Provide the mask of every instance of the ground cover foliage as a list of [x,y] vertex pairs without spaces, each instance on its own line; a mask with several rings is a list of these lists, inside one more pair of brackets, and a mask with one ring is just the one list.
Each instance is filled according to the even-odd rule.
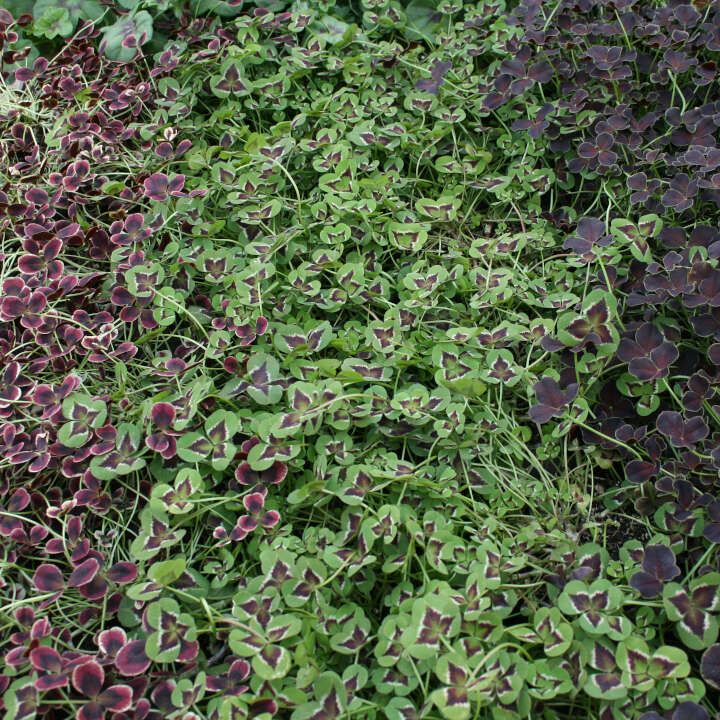
[[491,2],[366,0],[345,2],[22,2],[2,9],[0,327],[0,689],[6,718],[267,720],[597,718],[697,720],[717,716],[720,681],[719,607],[720,331],[720,94],[720,8],[713,2]]

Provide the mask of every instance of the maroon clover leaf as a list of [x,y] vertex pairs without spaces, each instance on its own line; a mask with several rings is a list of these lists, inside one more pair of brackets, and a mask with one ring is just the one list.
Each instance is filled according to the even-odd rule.
[[30,275],[36,275],[43,274],[46,280],[58,280],[62,275],[64,265],[61,261],[56,259],[63,247],[62,239],[56,237],[52,237],[37,254],[29,254],[21,256],[18,261],[18,267],[21,272]]
[[170,429],[176,418],[176,410],[174,406],[166,402],[159,402],[154,404],[151,410],[151,419],[153,423],[160,431],[146,437],[145,443],[148,448],[158,453],[165,459],[170,459],[176,456],[177,450],[177,443],[175,438],[180,434]]
[[43,603],[42,607],[55,600],[68,588],[77,588],[81,595],[89,600],[99,600],[107,594],[110,582],[117,584],[126,584],[134,581],[137,576],[137,567],[131,562],[119,562],[104,571],[101,559],[102,555],[95,551],[91,551],[95,556],[88,557],[74,567],[66,583],[61,572],[56,566],[47,563],[39,565],[32,579],[36,588],[44,593],[53,593],[51,599]]
[[145,651],[145,640],[139,640],[129,641],[119,650],[114,660],[116,669],[121,675],[128,676],[137,676],[143,674],[151,664],[151,660],[147,655]]
[[132,688],[128,685],[113,685],[103,690],[105,675],[103,668],[98,662],[91,660],[74,668],[71,678],[72,684],[76,691],[82,694],[90,700],[77,711],[75,720],[103,720],[106,711],[115,712],[122,712],[128,709],[132,703]]
[[23,464],[29,462],[28,471],[32,473],[37,473],[44,469],[49,465],[51,458],[51,453],[49,452],[48,433],[38,429],[33,431],[31,439],[23,444],[23,449],[19,452],[10,455],[7,459],[12,465]]
[[64,671],[65,667],[65,663],[59,653],[52,648],[45,646],[39,646],[30,652],[30,660],[34,670],[38,672],[38,678],[35,682],[35,686],[38,690],[43,691],[51,690],[60,687],[67,686],[69,681],[69,674]]
[[84,661],[91,660],[90,656],[82,655],[69,660],[61,655],[53,648],[46,646],[39,646],[30,651],[30,661],[33,668],[38,674],[35,684],[36,689],[43,692],[67,686],[73,667]]
[[33,583],[36,589],[44,593],[52,593],[54,594],[48,603],[52,602],[60,596],[65,588],[64,578],[60,570],[55,566],[48,563],[43,563],[37,568],[33,576]]
[[240,516],[237,520],[235,526],[230,534],[231,541],[238,541],[243,539],[250,533],[260,526],[267,529],[274,527],[279,521],[280,517],[279,513],[274,510],[265,511],[264,506],[267,490],[264,486],[260,486],[256,491],[246,495],[243,499],[243,504],[248,514]]
[[259,471],[253,470],[248,462],[244,462],[239,465],[235,472],[235,479],[240,485],[247,486],[259,486],[278,484],[283,481],[287,474],[288,469],[286,464],[280,461],[275,461],[271,467],[265,470]]
[[0,408],[4,408],[21,398],[22,392],[20,385],[17,381],[20,376],[20,364],[17,362],[8,362],[0,374]]
[[144,216],[140,213],[134,213],[127,216],[123,222],[117,221],[110,226],[111,235],[110,240],[114,245],[124,246],[142,242],[150,236],[153,232],[152,228],[143,228],[144,222]]
[[22,326],[30,329],[40,327],[43,322],[42,313],[45,309],[47,305],[47,299],[44,293],[40,291],[31,292],[27,287],[20,297],[11,295],[3,298],[0,304],[0,317],[7,321],[19,319]]
[[144,181],[144,194],[152,200],[163,202],[167,201],[170,196],[180,197],[184,194],[181,192],[185,182],[185,176],[178,174],[171,179],[163,173],[155,173]]
[[52,633],[52,627],[46,618],[35,619],[34,609],[27,607],[20,607],[15,613],[15,620],[25,629],[11,634],[9,638],[11,644],[15,646],[8,651],[4,657],[5,663],[11,667],[17,667],[23,665],[29,660],[29,656],[33,649],[39,646],[41,641]]
[[95,640],[99,650],[97,661],[104,665],[114,663],[118,654],[127,645],[127,637],[125,632],[122,628],[116,627],[99,632]]
[[233,661],[228,670],[225,674],[218,676],[207,676],[206,683],[207,690],[211,692],[222,692],[224,696],[237,696],[247,691],[248,686],[241,683],[250,676],[250,665],[246,660],[240,659]]
[[68,375],[61,383],[52,385],[46,384],[37,385],[32,396],[33,402],[37,405],[43,408],[41,419],[43,420],[52,418],[60,412],[62,400],[69,396],[80,384],[80,378],[76,375]]
[[21,487],[14,492],[7,503],[7,507],[0,506],[0,511],[5,510],[0,516],[0,536],[16,538],[20,533],[24,534],[23,524],[23,520],[15,516],[22,512],[30,503],[31,499],[30,495],[25,488]]

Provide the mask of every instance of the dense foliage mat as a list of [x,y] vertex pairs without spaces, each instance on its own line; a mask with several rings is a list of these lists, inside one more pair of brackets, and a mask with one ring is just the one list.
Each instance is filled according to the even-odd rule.
[[54,719],[367,720],[565,718],[704,720],[717,714],[720,683],[720,497],[720,147],[720,6],[715,2],[378,0],[273,2],[12,0],[0,14],[3,67],[0,89],[0,360],[0,690],[7,720]]

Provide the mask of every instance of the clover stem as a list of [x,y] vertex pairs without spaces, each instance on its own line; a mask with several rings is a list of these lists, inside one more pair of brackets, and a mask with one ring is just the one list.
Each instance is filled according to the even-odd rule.
[[704,553],[693,567],[687,574],[684,579],[682,584],[684,585],[690,579],[706,560],[711,553],[716,549],[716,545],[710,545]]
[[681,401],[673,390],[668,381],[667,377],[660,378],[664,386],[680,408],[684,407],[683,406]]
[[487,653],[483,659],[473,671],[468,678],[468,683],[474,679],[478,671],[484,668],[490,658],[502,650],[509,647],[517,650],[524,654],[531,663],[532,659],[523,646],[510,642],[506,642],[496,646]]
[[624,448],[633,454],[637,458],[640,460],[644,459],[642,455],[636,450],[630,446],[595,429],[583,422],[575,420],[573,423],[588,430],[594,434],[615,444]]

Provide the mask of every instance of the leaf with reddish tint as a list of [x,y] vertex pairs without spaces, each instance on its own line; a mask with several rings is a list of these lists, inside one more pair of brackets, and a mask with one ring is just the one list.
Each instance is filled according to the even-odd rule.
[[120,674],[126,676],[134,676],[143,674],[151,664],[151,660],[147,655],[145,651],[145,640],[133,640],[126,644],[118,653],[115,659],[115,666]]
[[115,564],[108,569],[105,573],[106,578],[111,581],[120,584],[126,584],[132,582],[137,578],[138,572],[138,568],[134,563],[123,561]]
[[146,196],[152,200],[159,202],[166,202],[171,195],[180,195],[186,178],[182,175],[176,175],[170,178],[163,173],[155,173],[144,181],[144,191]]
[[112,685],[104,690],[98,696],[98,701],[107,711],[114,712],[122,712],[129,709],[132,704],[133,691],[131,687],[127,685]]
[[37,569],[33,577],[33,582],[36,588],[42,592],[54,592],[61,591],[65,586],[62,574],[58,568],[53,565],[47,564],[42,564]]
[[151,421],[161,430],[168,430],[171,426],[175,419],[176,412],[174,407],[170,403],[164,402],[159,402],[154,404],[151,410]]
[[71,678],[73,687],[80,693],[86,697],[91,698],[96,698],[101,691],[105,680],[105,674],[100,664],[94,661],[90,661],[82,664],[74,668]]
[[79,587],[90,583],[95,577],[100,569],[100,565],[97,559],[93,558],[89,558],[79,565],[75,567],[69,578],[67,583],[68,587]]
[[96,640],[100,653],[106,656],[114,658],[117,654],[127,643],[127,637],[125,631],[121,628],[117,627],[101,631],[98,635]]
[[34,669],[46,673],[59,673],[63,667],[63,663],[61,657],[57,651],[50,647],[45,646],[41,646],[34,649],[30,652],[30,661]]
[[80,707],[76,714],[76,720],[104,720],[105,716],[105,709],[101,703],[96,701],[91,701]]

